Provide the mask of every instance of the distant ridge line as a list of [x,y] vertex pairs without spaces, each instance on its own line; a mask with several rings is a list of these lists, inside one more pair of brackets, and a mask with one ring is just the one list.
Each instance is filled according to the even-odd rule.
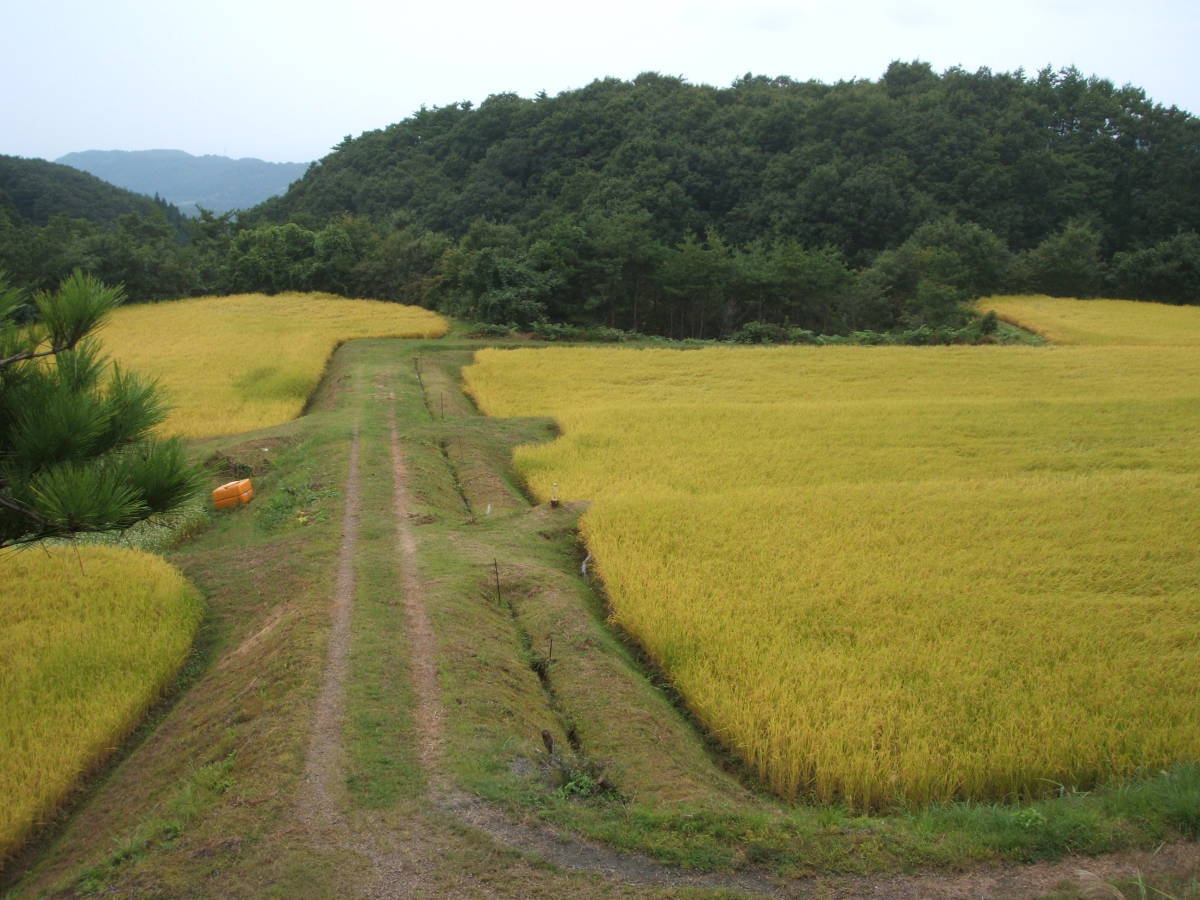
[[68,153],[55,162],[87,172],[114,185],[151,196],[155,194],[176,205],[187,215],[198,215],[200,207],[218,213],[253,207],[270,197],[283,193],[291,183],[301,177],[310,165],[306,162],[271,162],[252,157],[234,158],[215,154],[195,155],[179,149],[157,148],[137,151],[113,150],[91,150]]

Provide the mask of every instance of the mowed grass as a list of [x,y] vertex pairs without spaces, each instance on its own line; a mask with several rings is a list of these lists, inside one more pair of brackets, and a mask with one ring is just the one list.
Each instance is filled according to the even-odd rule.
[[479,352],[465,380],[484,411],[499,416],[555,415],[565,434],[552,444],[518,449],[517,464],[537,496],[594,500],[581,525],[611,598],[614,621],[632,633],[669,675],[704,724],[784,798],[845,801],[862,810],[902,807],[949,799],[1015,799],[1049,795],[1200,758],[1200,700],[1194,679],[1200,649],[1200,378],[1200,309],[1158,346],[712,349],[697,351],[562,348]]
[[192,437],[239,433],[285,422],[299,415],[337,345],[349,339],[372,337],[440,337],[448,326],[442,317],[421,308],[377,301],[347,299],[325,294],[282,293],[270,296],[258,294],[198,298],[164,303],[120,307],[100,336],[105,348],[123,367],[157,377],[173,410],[162,431]]
[[177,570],[157,556],[128,549],[97,546],[76,548],[60,546],[4,552],[0,585],[0,801],[0,863],[15,850],[38,824],[50,817],[86,773],[95,768],[137,724],[176,673],[190,649],[202,612],[202,598]]

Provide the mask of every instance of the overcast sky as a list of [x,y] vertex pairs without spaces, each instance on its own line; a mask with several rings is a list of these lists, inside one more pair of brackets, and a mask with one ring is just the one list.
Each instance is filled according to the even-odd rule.
[[1008,71],[1074,65],[1085,73],[1140,86],[1158,103],[1200,111],[1200,3],[1190,2],[1087,0],[878,0],[799,2],[620,0],[584,4],[552,0],[396,2],[277,0],[5,0],[0,28],[0,154],[54,159],[73,150],[166,148],[279,161],[308,161],[322,156],[345,135],[387,126],[418,109],[510,91],[529,97],[543,89],[552,95],[609,75],[628,79],[646,70],[682,76],[692,82],[724,86],[746,72],[805,80],[878,79],[892,59],[928,61],[939,73],[953,66]]

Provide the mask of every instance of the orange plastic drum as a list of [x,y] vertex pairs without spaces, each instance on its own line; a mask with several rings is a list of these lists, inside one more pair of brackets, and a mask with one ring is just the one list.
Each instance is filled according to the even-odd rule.
[[215,507],[221,509],[237,506],[238,504],[250,502],[254,495],[254,490],[250,478],[224,484],[213,490],[212,496]]

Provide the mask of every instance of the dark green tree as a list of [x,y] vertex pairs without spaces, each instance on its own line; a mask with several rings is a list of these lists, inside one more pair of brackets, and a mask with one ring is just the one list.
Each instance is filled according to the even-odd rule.
[[771,248],[767,261],[769,279],[768,294],[774,301],[771,305],[788,323],[819,332],[835,331],[844,326],[837,316],[854,284],[854,276],[841,253],[831,246],[808,250],[797,241],[782,241]]
[[677,336],[723,336],[751,321],[825,331],[956,326],[965,297],[1018,288],[1076,295],[1115,289],[1131,297],[1190,297],[1190,248],[1173,236],[1200,231],[1200,118],[1155,104],[1140,90],[1066,68],[1027,73],[933,69],[919,60],[893,62],[881,78],[824,84],[746,74],[726,89],[647,72],[628,82],[609,77],[553,97],[491,96],[477,108],[466,102],[419,111],[402,122],[343,141],[279,197],[221,220],[203,212],[176,237],[178,212],[152,200],[124,195],[65,167],[0,157],[0,265],[28,290],[51,289],[76,267],[124,286],[131,301],[213,292],[324,290],[428,305],[465,316],[601,325]]
[[1101,237],[1097,229],[1086,221],[1072,220],[1061,229],[1050,235],[1033,249],[1019,256],[1013,266],[1013,279],[1025,289],[1058,297],[1094,297],[1103,283],[1104,271],[1101,256]]
[[989,230],[973,223],[959,222],[952,218],[943,218],[921,226],[901,245],[918,251],[940,250],[945,254],[942,268],[931,273],[969,298],[979,297],[999,291],[1006,281],[1011,255],[1003,241]]
[[1115,254],[1112,267],[1118,295],[1127,298],[1177,304],[1200,304],[1200,235],[1193,231],[1180,233],[1145,249]]
[[434,303],[439,284],[437,270],[444,253],[452,247],[452,241],[444,235],[408,224],[375,229],[368,220],[347,217],[341,221],[357,248],[361,248],[359,260],[352,269],[349,293],[353,296],[376,298],[428,306]]
[[186,463],[180,442],[152,438],[152,432],[166,413],[155,384],[108,363],[92,336],[122,299],[121,289],[106,287],[92,277],[77,272],[63,281],[55,293],[37,295],[31,319],[22,292],[9,286],[6,275],[0,272],[0,547],[86,532],[122,530],[151,517],[175,510],[199,491],[200,474]]
[[236,234],[229,252],[228,268],[231,287],[240,291],[261,291],[267,293],[310,290],[318,264],[315,248],[315,233],[295,223],[277,226],[265,224]]
[[710,338],[729,334],[737,323],[737,284],[738,266],[730,248],[715,231],[710,231],[702,242],[695,234],[688,234],[663,261],[659,273],[665,292],[674,297],[679,305],[679,329],[677,337]]

